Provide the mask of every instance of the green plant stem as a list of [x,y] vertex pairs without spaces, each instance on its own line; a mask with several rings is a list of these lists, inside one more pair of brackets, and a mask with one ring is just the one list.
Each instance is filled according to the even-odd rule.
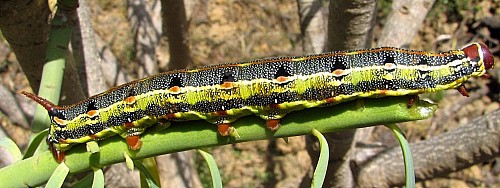
[[[41,83],[38,95],[56,104],[57,104],[60,98],[60,94],[62,83],[68,47],[73,28],[64,20],[66,20],[60,11],[58,11],[51,23],[52,27],[49,33],[49,39],[47,49],[46,62],[43,68]],[[39,132],[47,128],[50,122],[49,118],[45,109],[39,105],[37,105],[32,126],[32,130],[35,132]]]
[[[360,106],[356,101],[342,103],[330,107],[307,109],[289,114],[282,120],[280,129],[275,132],[271,132],[264,128],[265,121],[255,116],[248,116],[240,119],[233,124],[241,137],[237,139],[219,136],[216,131],[216,127],[203,121],[195,121],[179,122],[164,130],[153,132],[151,127],[142,137],[143,147],[137,151],[129,151],[125,142],[121,137],[115,136],[98,142],[101,148],[99,153],[92,154],[86,151],[85,144],[80,144],[67,151],[66,163],[70,169],[70,173],[76,173],[85,171],[124,161],[123,152],[128,152],[132,158],[139,159],[169,153],[207,147],[272,138],[285,137],[308,134],[314,129],[323,133],[383,124],[418,120],[430,117],[437,107],[422,101],[416,102],[412,108],[407,108],[407,97],[389,97],[382,99],[364,99],[364,105]],[[31,186],[32,187],[40,185],[46,182],[58,164],[47,151],[35,156],[0,169],[0,181],[7,187]]]

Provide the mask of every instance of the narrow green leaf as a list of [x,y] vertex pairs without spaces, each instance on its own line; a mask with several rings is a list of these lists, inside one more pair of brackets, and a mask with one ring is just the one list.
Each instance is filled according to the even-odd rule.
[[125,161],[126,165],[129,169],[129,170],[133,171],[134,169],[134,163],[130,156],[129,155],[125,150],[123,153],[124,158],[125,156]]
[[321,188],[325,178],[328,165],[329,155],[329,149],[327,141],[323,135],[322,134],[322,133],[315,129],[312,129],[312,134],[316,137],[318,138],[320,147],[320,154],[317,166],[313,175],[313,179],[312,182],[311,187],[317,188]]
[[0,138],[0,147],[2,147],[4,148],[10,153],[14,160],[16,162],[22,159],[22,155],[20,150],[19,148],[10,138],[4,137],[5,138]]
[[[159,181],[157,183],[155,179],[155,178],[144,164],[139,160],[134,160],[134,164],[135,166],[140,172],[142,176],[141,178],[146,181],[146,185],[143,185],[141,181],[141,187],[158,188],[160,187]],[[158,170],[153,170],[156,171]],[[159,178],[157,179],[159,180]]]
[[46,185],[46,187],[61,187],[63,184],[69,172],[69,169],[67,165],[63,162],[61,162],[55,170],[49,179]]
[[395,124],[387,124],[386,127],[388,127],[394,134],[399,142],[402,149],[405,167],[405,171],[406,187],[409,188],[414,188],[415,186],[415,177],[413,161],[411,152],[408,141],[407,141],[405,136],[401,129]]
[[91,153],[96,153],[100,151],[100,149],[98,143],[95,141],[89,141],[91,142],[87,142],[86,145],[87,151]]
[[[142,164],[146,167],[147,171],[151,176],[155,182],[156,185],[161,185],[161,183],[158,168],[155,158],[156,157],[149,157],[151,158],[146,158],[141,160]],[[141,177],[140,175],[141,181],[141,186],[150,184],[146,181],[146,176],[141,173]]]
[[46,129],[42,131],[37,133],[34,135],[32,135],[30,144],[29,144],[27,149],[23,157],[23,159],[25,159],[33,156],[40,144],[45,138],[48,132],[48,129]]
[[95,169],[93,175],[93,177],[92,188],[103,188],[104,186],[104,179],[105,181],[104,175],[102,169]]
[[215,160],[212,155],[200,149],[197,149],[198,153],[200,153],[207,163],[207,164],[209,168],[212,179],[212,184],[214,188],[222,188],[222,181],[221,179],[219,170]]

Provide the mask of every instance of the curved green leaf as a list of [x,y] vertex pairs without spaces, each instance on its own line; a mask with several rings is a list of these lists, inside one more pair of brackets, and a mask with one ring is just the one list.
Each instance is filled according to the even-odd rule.
[[[148,169],[148,167],[142,162],[138,160],[134,160],[134,164],[137,169],[141,172],[141,187],[159,188],[160,186],[159,177],[155,179],[154,175],[158,175],[157,167],[153,170]],[[142,183],[145,179],[147,187]],[[156,174],[152,174],[152,172],[156,172]],[[154,166],[156,166],[156,163],[155,164]]]
[[4,137],[5,138],[0,138],[0,147],[2,147],[6,149],[11,155],[13,158],[15,162],[19,161],[22,159],[22,155],[20,150],[19,148],[10,138]]
[[329,150],[328,143],[322,133],[313,128],[312,133],[319,141],[320,151],[320,153],[318,163],[314,172],[311,187],[318,188],[322,187],[326,174],[328,166],[329,156]]
[[123,153],[124,159],[125,157],[125,162],[128,169],[132,171],[136,168],[135,167],[134,163],[132,159],[128,153],[124,151]]
[[42,131],[33,135],[32,135],[30,144],[29,144],[27,149],[23,157],[23,159],[25,159],[33,156],[40,144],[45,138],[48,132],[48,129],[46,129]]
[[102,169],[96,169],[95,171],[94,169],[93,175],[92,188],[103,188],[105,184],[104,179],[105,181],[104,175]]
[[60,163],[51,176],[46,185],[46,187],[62,187],[63,184],[69,172],[69,169],[67,165],[63,162],[61,163]]
[[222,181],[218,167],[215,160],[212,155],[200,149],[197,149],[197,152],[200,153],[207,163],[207,164],[209,168],[212,179],[212,186],[215,188],[222,188]]
[[414,188],[415,186],[415,177],[413,161],[411,152],[408,141],[407,141],[405,136],[401,129],[395,124],[387,124],[386,127],[388,127],[394,134],[399,142],[402,149],[405,167],[406,187],[409,188]]

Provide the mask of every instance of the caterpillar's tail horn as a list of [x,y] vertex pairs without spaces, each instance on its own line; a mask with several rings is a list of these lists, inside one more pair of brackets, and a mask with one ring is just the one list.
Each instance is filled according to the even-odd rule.
[[27,92],[25,91],[21,91],[21,95],[22,94],[29,98],[33,100],[42,106],[49,112],[50,112],[57,109],[62,109],[63,107],[58,106],[49,101],[48,100],[38,96],[32,93]]

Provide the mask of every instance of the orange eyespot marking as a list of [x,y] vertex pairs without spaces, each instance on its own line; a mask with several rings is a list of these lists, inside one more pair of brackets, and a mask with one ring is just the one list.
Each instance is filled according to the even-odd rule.
[[88,136],[94,140],[97,140],[99,138],[94,134],[91,134]]
[[136,150],[140,149],[142,145],[142,141],[140,141],[140,137],[137,135],[131,135],[133,136],[128,136],[124,139],[126,139],[126,142],[130,150]]
[[280,119],[270,119],[266,121],[266,127],[271,131],[277,131],[275,130],[279,129],[280,123]]
[[58,139],[58,142],[64,144],[68,143],[67,142],[66,140],[61,138],[62,139]]
[[57,117],[53,117],[54,120],[57,124],[62,125],[66,125],[67,123],[67,121],[59,118]]
[[97,111],[95,110],[91,110],[87,112],[87,115],[90,117],[94,117],[97,113]]
[[281,109],[280,104],[270,104],[270,108],[273,109],[280,109],[280,107]]
[[236,86],[235,85],[233,82],[225,82],[221,84],[221,88],[226,89],[230,89]]
[[124,128],[133,128],[134,126],[135,125],[131,122],[127,122],[127,124],[126,122],[124,126],[126,127]]
[[168,113],[170,114],[166,114],[165,117],[167,119],[172,119],[176,118],[175,114],[173,113]]
[[388,90],[381,90],[379,91],[380,95],[386,95],[388,92]]
[[341,69],[337,69],[335,70],[331,73],[335,75],[333,76],[342,76],[343,75],[345,71]]
[[386,69],[395,69],[396,68],[396,64],[392,63],[387,63],[384,65]]
[[175,118],[175,114],[168,114],[162,117],[165,117],[165,119],[174,119]]
[[126,103],[130,105],[131,104],[135,103],[136,101],[134,96],[130,96],[126,98],[125,101]]
[[214,115],[219,116],[224,116],[228,115],[227,111],[223,110],[219,110],[221,111],[216,111],[214,114]]
[[174,93],[178,93],[180,91],[180,87],[178,86],[173,86],[169,88],[169,91]]
[[218,133],[222,136],[229,136],[230,134],[230,129],[231,125],[228,123],[221,123],[223,124],[219,124],[217,125]]
[[280,76],[276,78],[277,81],[281,83],[287,82],[289,79],[288,77],[284,76]]

